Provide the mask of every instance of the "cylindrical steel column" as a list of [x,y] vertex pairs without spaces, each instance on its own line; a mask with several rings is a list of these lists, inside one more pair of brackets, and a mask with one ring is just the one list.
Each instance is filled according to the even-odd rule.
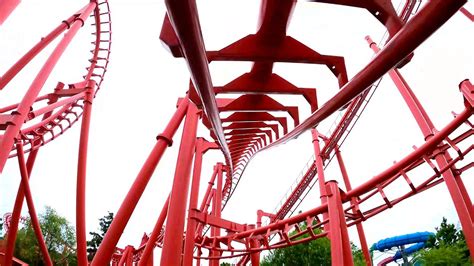
[[159,216],[151,234],[147,242],[144,250],[138,263],[138,266],[145,266],[149,265],[150,259],[152,256],[153,251],[157,240],[162,229],[163,229],[163,225],[167,215],[169,204],[169,199],[170,197],[168,196],[163,206]]
[[[317,170],[319,188],[320,194],[321,204],[325,204],[327,201],[327,193],[324,172],[324,167],[323,162],[324,160],[321,155],[321,151],[319,143],[319,134],[317,130],[318,129],[312,128],[314,129],[311,129],[312,136],[312,140],[315,154],[315,162]],[[330,230],[329,225],[329,223],[325,223],[323,227],[324,231],[326,231]],[[324,213],[323,214],[323,220],[326,220],[328,217],[328,213],[326,212]]]
[[[260,260],[260,252],[253,252],[255,253],[251,253],[250,257],[251,261],[251,265],[254,266],[259,266]],[[260,247],[259,243],[257,239],[252,239],[250,242],[250,247],[253,248],[258,248]]]
[[87,252],[87,246],[86,215],[86,182],[87,160],[89,133],[92,109],[92,104],[96,83],[94,80],[88,82],[84,99],[84,103],[81,128],[79,149],[78,154],[77,178],[76,195],[76,226],[77,248],[77,259],[78,265],[88,265]]
[[149,181],[166,148],[172,144],[172,138],[182,121],[186,113],[189,101],[187,97],[180,104],[163,133],[157,137],[157,142],[141,169],[138,175],[123,202],[109,228],[91,264],[93,266],[99,266],[106,265],[110,260],[120,237]]
[[331,260],[332,264],[337,266],[342,265],[353,266],[353,260],[352,256],[350,243],[348,235],[347,227],[344,215],[340,193],[338,185],[336,181],[327,181],[328,199],[328,207],[330,228],[329,229],[329,233],[331,245]]
[[161,261],[161,265],[181,265],[181,261],[183,246],[183,235],[185,219],[185,215],[188,195],[191,168],[195,147],[198,119],[199,117],[198,110],[194,104],[190,103],[187,111],[180,148],[178,156],[173,184],[171,193],[163,247]]
[[[213,214],[214,216],[219,218],[221,217],[222,201],[223,178],[223,164],[221,163],[217,163],[215,167],[217,168],[217,179],[216,190],[215,194],[213,198]],[[221,230],[219,227],[215,226],[211,228],[211,237],[216,237],[220,236]],[[208,262],[210,266],[219,266],[219,259],[212,259]],[[221,252],[217,251],[211,251],[211,256],[219,256]]]
[[[365,259],[366,265],[371,266],[372,264],[370,253],[367,243],[364,230],[363,227],[362,222],[356,224],[356,226],[358,233],[362,251]],[[344,183],[345,183],[346,189],[348,191],[352,190],[352,188],[348,174],[338,146],[336,146],[335,151],[338,163],[339,164]],[[358,211],[358,206],[357,202],[355,198],[351,198],[351,204],[353,204]]]
[[186,233],[185,242],[183,262],[183,266],[190,266],[192,265],[194,249],[194,241],[196,233],[196,221],[189,217],[189,213],[193,210],[197,210],[201,174],[203,151],[203,146],[204,138],[198,138],[196,142],[196,148],[193,169],[193,173],[191,189],[189,203],[189,207]]

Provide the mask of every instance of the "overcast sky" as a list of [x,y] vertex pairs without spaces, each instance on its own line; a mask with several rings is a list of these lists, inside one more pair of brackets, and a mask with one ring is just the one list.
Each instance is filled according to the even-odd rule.
[[[183,59],[174,59],[162,46],[158,38],[165,9],[162,1],[141,0],[137,1],[114,0],[111,4],[113,27],[113,39],[111,61],[102,88],[94,101],[89,148],[87,186],[87,231],[97,230],[98,220],[109,211],[116,212],[135,177],[155,142],[155,138],[163,129],[174,111],[177,99],[185,94],[189,80],[189,73]],[[417,95],[439,130],[452,119],[451,111],[459,112],[463,110],[462,98],[458,88],[459,82],[467,78],[474,80],[474,25],[459,12],[415,52],[415,57],[401,72]],[[382,82],[361,118],[341,149],[354,188],[382,171],[423,143],[423,138],[402,98],[387,76]],[[320,53],[345,56],[349,78],[353,77],[374,55],[363,38],[369,33],[375,41],[379,41],[386,29],[365,10],[321,4],[298,2],[287,33]],[[241,223],[255,223],[257,209],[272,211],[293,182],[313,152],[310,134],[306,133],[296,140],[257,155],[247,168],[238,188],[223,213],[223,217]],[[48,204],[75,224],[75,189],[77,154],[80,125],[78,124],[65,134],[41,149],[32,175],[31,186],[37,208],[40,212]],[[0,29],[0,75],[43,36],[87,2],[24,0]],[[364,225],[369,245],[383,238],[420,231],[432,231],[445,215],[453,223],[459,222],[444,183],[404,202],[366,221]],[[219,49],[256,30],[259,7],[258,1],[213,1],[198,1],[206,49],[211,50]],[[138,245],[143,232],[150,232],[171,187],[180,134],[175,135],[175,145],[165,153],[119,243],[120,248],[129,244]],[[57,82],[74,83],[84,74],[89,54],[92,28],[88,26],[82,29],[64,55],[42,91],[50,92]],[[276,64],[275,72],[298,86],[317,88],[320,105],[337,92],[337,81],[325,67],[310,65]],[[1,93],[0,106],[17,102],[25,92],[51,49],[47,49]],[[20,177],[16,160],[10,159],[0,179],[0,214],[11,212]],[[222,85],[250,69],[251,63],[216,62],[210,65],[214,85]],[[219,152],[213,151],[205,155],[202,178],[202,192],[211,174],[214,163],[224,159]],[[319,191],[314,189],[299,208],[304,211],[319,205]],[[326,179],[342,181],[335,160],[326,173]],[[474,193],[473,170],[464,173],[463,179],[470,194]],[[406,191],[406,184],[401,183],[386,192],[389,197]],[[297,97],[286,97],[282,103],[304,105],[304,99]],[[326,133],[333,117],[318,128],[322,133]],[[358,244],[358,238],[354,228],[349,228],[351,240]],[[201,125],[198,134],[209,139],[208,131]],[[309,114],[309,108],[303,107],[299,117],[304,118]],[[474,12],[472,0],[465,7]],[[460,165],[474,160],[472,155]],[[27,209],[24,203],[23,214],[27,216]]]

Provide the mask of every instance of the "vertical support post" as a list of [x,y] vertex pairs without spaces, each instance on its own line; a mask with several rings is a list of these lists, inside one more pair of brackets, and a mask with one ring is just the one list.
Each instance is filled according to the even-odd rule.
[[[145,259],[143,259],[143,253],[144,253],[143,251],[141,255],[140,255],[138,263],[136,264],[137,266],[141,264],[139,263],[142,262],[142,265],[147,266],[153,266],[154,264],[154,259],[152,251],[151,254]],[[144,246],[142,245],[145,245],[145,249],[150,238],[145,232],[140,243],[140,248]],[[167,210],[167,204],[162,210],[166,208]],[[169,196],[168,195],[167,202],[169,198]],[[152,243],[151,243],[152,245],[154,244]],[[161,217],[161,212],[160,215]],[[153,251],[153,248],[152,249]]]
[[118,211],[107,232],[91,264],[93,266],[101,266],[109,263],[119,239],[150,179],[166,148],[172,145],[172,138],[182,121],[187,111],[189,101],[187,96],[179,105],[178,108],[162,134],[158,135],[157,142],[141,169]]
[[87,160],[89,133],[92,109],[92,101],[93,101],[96,82],[94,80],[90,80],[87,84],[84,100],[84,104],[81,128],[79,149],[78,154],[77,178],[76,195],[76,227],[77,249],[77,255],[78,265],[87,265],[88,263],[87,255],[86,224],[86,182]]
[[[251,261],[251,265],[254,266],[259,266],[260,260],[260,252],[252,252],[250,256]],[[253,248],[258,248],[260,247],[259,242],[257,239],[251,239],[250,243],[250,247]]]
[[28,178],[28,171],[25,162],[23,145],[20,141],[16,145],[18,161],[21,175],[21,182],[26,200],[30,216],[33,229],[38,242],[39,247],[43,258],[44,263],[49,266],[52,266],[53,264],[49,255],[48,250],[45,243],[40,225],[37,214],[35,209],[33,200],[29,184]]
[[119,262],[118,261],[118,266],[127,265],[125,266],[130,266],[134,265],[130,263],[130,259],[133,258],[133,247],[129,245],[130,246],[126,246],[123,253],[122,252],[122,256]]
[[[453,169],[449,169],[442,173],[442,175],[452,199],[460,221],[471,256],[474,255],[474,211],[472,202],[462,182],[460,175],[454,174]],[[390,76],[406,103],[415,119],[426,140],[430,139],[434,134],[435,128],[431,120],[421,104],[407,83],[401,75],[399,71],[393,69],[388,72]],[[435,154],[434,158],[439,168],[445,168],[452,159],[449,153],[435,150],[434,154]],[[376,53],[380,50],[368,35],[366,39],[374,52]]]
[[327,184],[328,201],[329,223],[330,221],[329,233],[331,245],[331,255],[332,265],[342,265],[353,266],[353,260],[352,256],[350,243],[348,235],[347,226],[345,221],[340,192],[338,185],[336,181],[328,181]]
[[190,103],[187,112],[178,156],[173,184],[170,199],[168,215],[166,226],[161,261],[161,265],[181,265],[181,261],[183,245],[183,233],[184,229],[185,215],[189,186],[191,167],[195,146],[197,130],[198,116],[199,118],[198,110],[194,104]]
[[[215,167],[216,169],[217,167],[217,182],[216,187],[215,194],[213,198],[213,213],[215,217],[219,218],[221,217],[222,201],[223,178],[223,164],[221,163],[217,163]],[[211,237],[216,237],[220,236],[221,232],[220,228],[216,226],[214,226],[211,230]],[[208,262],[210,266],[219,266],[219,259],[212,259]],[[212,251],[210,256],[219,256],[221,252],[217,251]]]
[[[369,248],[368,247],[362,222],[356,224],[357,231],[358,233],[362,251],[365,259],[366,265],[371,266],[372,264]],[[336,144],[335,151],[335,152],[337,159],[345,185],[346,189],[346,191],[348,191],[352,190],[352,188],[348,174],[341,154],[338,146]],[[359,207],[357,202],[355,198],[351,198],[351,202],[355,207],[356,211],[359,212]]]
[[[196,145],[195,155],[193,169],[193,173],[191,189],[189,202],[188,213],[189,213],[193,210],[197,210],[201,174],[203,151],[203,144],[205,140],[202,138],[197,138]],[[192,265],[194,249],[194,243],[196,232],[196,220],[191,218],[188,214],[187,226],[186,231],[184,252],[183,263],[184,266],[190,266]]]
[[129,250],[130,250],[127,256],[126,265],[129,266],[133,266],[133,254],[135,250],[133,246],[128,246]]
[[146,266],[150,264],[151,263],[152,266],[153,255],[153,251],[155,246],[155,242],[157,241],[163,227],[163,225],[167,215],[169,204],[170,196],[168,196],[163,206],[159,216],[151,234],[147,242],[144,250],[138,263],[138,266]]
[[[321,204],[323,204],[327,203],[326,185],[325,182],[323,158],[321,154],[321,151],[319,143],[319,134],[317,130],[318,129],[313,128],[312,130],[311,128],[313,146],[314,146],[315,157],[315,161],[317,170],[319,188],[320,190],[320,194]],[[324,231],[326,231],[330,230],[329,225],[329,223],[325,223],[323,227]],[[327,212],[323,213],[323,220],[325,220],[329,217]]]

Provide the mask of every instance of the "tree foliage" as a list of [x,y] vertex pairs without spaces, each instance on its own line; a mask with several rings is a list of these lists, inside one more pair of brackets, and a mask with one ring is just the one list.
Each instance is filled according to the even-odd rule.
[[100,226],[99,232],[89,232],[89,233],[92,237],[90,241],[87,241],[87,245],[88,257],[89,260],[92,260],[100,245],[106,233],[112,222],[114,217],[114,213],[110,212],[108,212],[108,214],[103,217],[99,219],[99,228]]
[[437,227],[435,236],[428,241],[428,249],[418,252],[415,256],[414,260],[426,265],[471,265],[469,257],[469,252],[462,230],[457,229],[454,224],[448,223],[446,218],[443,217],[442,221],[439,227]]
[[[288,265],[303,266],[316,265],[320,266],[331,265],[331,255],[330,242],[328,238],[324,237],[308,242],[285,248],[270,251],[269,255],[265,256],[261,264],[262,266],[277,265]],[[351,243],[355,265],[365,265],[362,253],[358,247]],[[321,233],[321,229],[313,229],[314,233],[317,234]],[[308,233],[303,235],[297,239],[308,237]],[[302,230],[306,230],[306,225],[301,226]],[[293,232],[289,235],[293,235],[297,232]]]
[[4,219],[0,218],[0,239],[3,239],[3,220]]
[[[76,245],[75,232],[73,228],[65,218],[57,214],[55,210],[50,207],[46,207],[45,212],[39,215],[39,220],[45,243],[54,265],[77,265],[77,262],[75,246]],[[28,217],[24,223],[24,227],[18,231],[17,239],[15,245],[15,256],[31,265],[43,265],[42,256],[39,247],[30,219]]]

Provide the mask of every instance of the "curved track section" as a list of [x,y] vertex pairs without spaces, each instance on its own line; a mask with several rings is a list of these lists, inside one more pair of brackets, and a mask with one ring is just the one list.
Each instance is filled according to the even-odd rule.
[[[262,0],[257,29],[216,51],[206,51],[195,0],[166,0],[167,11],[159,37],[174,57],[183,58],[189,67],[191,80],[186,96],[178,100],[177,109],[162,133],[156,137],[156,143],[133,182],[90,265],[101,266],[113,262],[119,265],[150,265],[153,261],[153,248],[162,247],[161,265],[192,265],[194,261],[209,260],[209,265],[219,265],[220,259],[240,257],[239,265],[247,264],[258,265],[261,251],[287,247],[323,237],[331,238],[331,256],[333,265],[353,265],[348,227],[356,226],[367,265],[372,264],[365,237],[363,222],[409,198],[442,183],[446,185],[455,205],[470,251],[474,253],[474,208],[461,177],[474,163],[464,160],[472,151],[474,87],[468,79],[460,83],[460,90],[464,100],[464,110],[440,131],[436,129],[427,113],[398,70],[410,62],[416,48],[453,16],[465,4],[465,0],[429,1],[418,11],[419,0],[406,0],[401,12],[397,13],[390,0],[351,1],[341,0],[312,1],[364,10],[386,29],[388,41],[380,50],[368,36],[366,40],[377,55],[352,78],[348,77],[344,57],[320,53],[287,33],[296,1]],[[86,265],[85,194],[88,136],[93,99],[100,88],[109,62],[112,30],[108,2],[91,1],[48,34],[0,78],[0,89],[4,89],[20,70],[57,37],[65,33],[33,81],[20,103],[0,108],[0,172],[9,157],[17,157],[22,179],[13,211],[7,242],[6,265],[11,262],[22,203],[25,197],[45,264],[51,264],[36,214],[28,180],[40,147],[60,136],[76,122],[82,119],[79,146],[76,205],[77,254],[79,265]],[[379,81],[387,72],[411,112],[425,140],[422,145],[374,177],[367,177],[365,183],[352,187],[339,149],[367,104]],[[258,211],[257,223],[241,224],[222,218],[222,211],[231,198],[249,163],[257,153],[296,138],[307,131],[311,131],[315,156],[296,185],[273,213]],[[150,234],[145,234],[139,247],[118,248],[117,244],[166,149],[174,144],[173,137],[182,123],[183,128],[171,191]],[[90,59],[83,79],[72,83],[59,82],[52,92],[41,95],[42,89],[53,68],[78,31],[85,25],[88,16],[92,16],[93,39]],[[316,88],[299,87],[274,72],[275,63],[283,63],[322,65],[339,86],[332,98],[323,103],[318,100]],[[226,84],[214,84],[208,65],[215,61],[227,62],[252,62],[252,67]],[[201,201],[199,195],[204,154],[215,149],[224,156],[224,161],[216,163]],[[317,185],[322,203],[317,207],[292,216],[308,189]],[[344,184],[325,180],[325,165],[336,158]],[[319,123],[340,112],[336,128],[325,137],[319,131]],[[305,100],[303,104],[292,105],[277,99],[274,95],[297,96]],[[396,196],[385,193],[401,182],[405,182],[404,192]],[[199,122],[209,130],[210,141],[197,135]],[[261,217],[269,217],[270,224],[263,225]],[[424,172],[423,176],[412,180],[415,173]],[[306,118],[302,109],[310,109],[310,114]],[[377,197],[382,204],[371,205]]]
[[[95,93],[99,90],[104,79],[110,55],[111,41],[112,32],[109,5],[107,1],[97,3],[97,8],[89,10],[92,21],[91,26],[94,39],[91,43],[91,56],[86,67],[87,73],[83,76],[84,80],[67,85],[60,81],[51,93],[35,96],[28,93],[42,89],[37,86],[32,86],[21,103],[11,105],[0,108],[0,128],[3,132],[0,136],[1,146],[5,147],[15,139],[22,142],[26,152],[37,149],[61,135],[81,118],[83,110],[83,102],[86,96],[86,92],[92,82],[96,84],[92,88]],[[73,25],[83,26],[88,15],[81,10],[69,18],[63,21],[60,26],[44,38],[4,74],[0,80],[0,89],[4,89],[22,68],[26,66],[35,56],[61,33],[65,32],[73,37],[74,33],[68,33]],[[37,79],[47,78],[47,70],[38,75]],[[13,147],[8,157],[12,157],[16,155]],[[7,150],[2,150],[1,159],[6,156]],[[5,161],[0,161],[3,169]],[[16,121],[25,121],[19,123]],[[46,75],[39,75],[45,73]]]
[[[2,171],[8,158],[17,157],[22,179],[17,195],[11,219],[11,225],[8,232],[6,251],[1,265],[10,265],[12,262],[15,242],[23,201],[25,197],[31,219],[45,265],[52,265],[35,210],[34,203],[28,180],[40,147],[54,140],[74,125],[77,121],[82,120],[80,142],[80,149],[76,199],[77,253],[79,265],[87,265],[86,248],[85,213],[85,175],[87,152],[88,133],[93,100],[103,81],[109,62],[112,32],[109,5],[106,0],[88,2],[85,6],[64,20],[54,29],[44,37],[1,76],[0,81],[0,90],[15,89],[8,86],[12,79],[40,53],[56,39],[57,43],[36,75],[19,103],[9,105],[0,108],[0,172]],[[85,28],[90,30],[93,38],[90,50],[91,55],[86,66],[86,72],[82,80],[65,82],[58,81],[57,85],[46,93],[47,88],[43,88],[51,73],[64,53],[79,31]],[[24,157],[29,151],[29,157]]]

